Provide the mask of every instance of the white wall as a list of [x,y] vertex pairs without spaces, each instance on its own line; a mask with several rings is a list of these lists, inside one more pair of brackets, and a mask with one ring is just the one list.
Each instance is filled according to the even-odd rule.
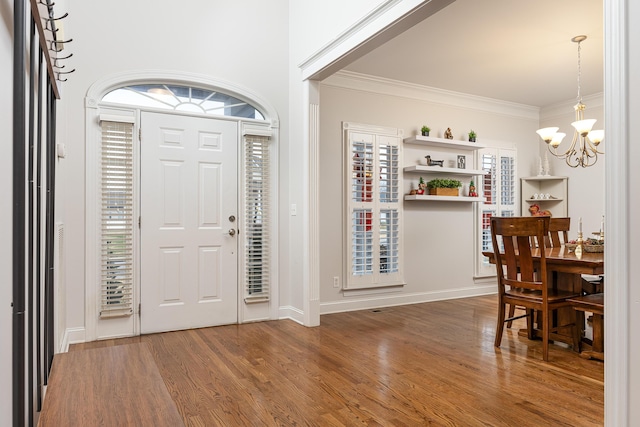
[[291,33],[296,36],[291,40],[294,47],[294,54],[293,61],[298,64],[336,38],[378,5],[391,2],[376,0],[352,0],[347,2],[340,0],[327,0],[320,2],[290,2],[290,8],[292,19],[290,23]]
[[628,215],[630,225],[629,234],[629,259],[634,261],[629,266],[629,285],[630,294],[628,311],[630,315],[629,320],[629,353],[628,358],[630,362],[629,369],[629,395],[630,409],[629,426],[640,425],[640,371],[640,366],[637,361],[640,360],[640,335],[638,331],[640,327],[640,289],[638,277],[640,276],[640,248],[637,243],[640,239],[640,225],[638,218],[640,211],[640,193],[635,191],[640,180],[640,168],[636,165],[640,157],[640,148],[633,130],[638,124],[637,119],[640,115],[640,79],[636,76],[640,76],[640,46],[637,42],[640,38],[640,26],[633,24],[640,19],[640,4],[636,2],[627,2],[628,11],[627,13],[629,50],[628,57],[629,64],[627,71],[629,78],[629,120],[627,127],[631,140],[629,144],[630,150],[628,160],[630,174],[629,178]]
[[[118,72],[151,69],[183,72],[209,76],[213,79],[228,81],[245,88],[271,103],[279,113],[281,124],[280,136],[286,148],[288,137],[288,71],[288,2],[284,0],[269,2],[254,1],[236,2],[197,0],[189,2],[189,7],[175,7],[175,3],[167,0],[130,2],[125,0],[116,0],[105,3],[93,1],[71,1],[65,28],[66,36],[75,40],[68,47],[74,55],[68,62],[67,67],[78,69],[66,81],[60,108],[64,113],[60,125],[67,147],[66,169],[63,182],[58,183],[69,197],[59,201],[65,214],[67,251],[66,280],[67,328],[81,332],[85,325],[84,313],[85,259],[85,167],[91,172],[91,165],[85,165],[85,116],[84,101],[88,88],[97,81]],[[286,291],[287,285],[285,276],[280,284]]]
[[[519,176],[529,176],[529,160],[537,157],[536,131],[538,124],[538,110],[532,108],[459,94],[437,95],[427,88],[413,87],[407,89],[402,83],[378,80],[374,84],[367,77],[349,73],[342,73],[321,83],[320,201],[320,268],[321,312],[431,300],[486,292],[485,284],[474,284],[474,224],[476,220],[472,203],[404,202],[404,261],[406,286],[400,292],[357,297],[345,297],[340,290],[333,287],[333,276],[339,276],[343,284],[344,262],[348,261],[350,255],[343,250],[343,203],[344,185],[342,181],[343,156],[341,122],[346,121],[398,128],[403,130],[405,137],[415,135],[423,124],[431,126],[431,136],[442,137],[447,127],[452,128],[454,139],[463,140],[471,128],[478,133],[478,142],[491,146],[516,146],[523,166],[518,166]],[[412,165],[429,153],[446,158],[447,154],[434,149],[405,145],[403,166]],[[404,174],[404,193],[408,192],[410,182],[417,183],[420,174]]]
[[[551,175],[568,176],[569,193],[568,214],[572,218],[570,238],[576,238],[578,229],[578,218],[582,216],[584,238],[593,237],[592,232],[599,231],[605,204],[605,157],[600,155],[595,165],[585,168],[579,167],[575,168],[569,167],[564,160],[560,160],[547,152],[551,168]],[[567,149],[573,137],[574,129],[571,124],[575,119],[575,113],[573,107],[576,103],[575,99],[542,109],[541,114],[540,128],[555,126],[560,127],[559,131],[567,134],[557,151],[562,151]],[[592,96],[584,97],[583,101],[586,106],[585,118],[597,119],[594,129],[602,129],[606,128],[604,121],[604,100],[602,94],[597,94]],[[538,137],[538,144],[541,157],[548,149],[546,144]],[[605,139],[599,146],[600,150],[606,153],[609,142]]]
[[[0,308],[0,342],[4,344],[0,346],[0,425],[10,425],[12,421],[12,345],[12,308],[9,303],[12,299],[12,209],[0,209],[0,234],[2,238],[0,250],[0,299],[4,302]],[[0,77],[0,112],[0,129],[2,129],[4,154],[0,158],[0,199],[7,201],[12,200],[12,146],[13,66],[13,2],[9,0],[0,0]]]

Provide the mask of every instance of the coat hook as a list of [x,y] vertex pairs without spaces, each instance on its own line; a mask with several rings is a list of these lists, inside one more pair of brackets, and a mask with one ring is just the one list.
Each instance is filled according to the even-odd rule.
[[59,68],[61,69],[65,67],[65,65],[59,65],[58,62],[60,60],[65,60],[73,56],[73,53],[72,53],[65,57],[58,57],[54,58],[53,63],[53,67]]
[[46,6],[50,9],[52,9],[55,4],[54,2],[49,3],[45,1],[40,0],[39,3]]
[[[51,45],[50,50],[56,52],[60,52],[64,49],[64,45],[65,43],[69,43],[73,41],[73,39],[69,39],[69,40],[62,41],[54,40],[51,41]],[[59,50],[56,45],[60,46]]]
[[61,71],[56,71],[57,75],[56,79],[61,82],[64,82],[68,80],[69,79],[62,79],[61,80],[60,75],[64,74],[68,74],[72,73],[76,71],[76,69],[72,69],[74,70],[66,71],[67,72]]
[[63,15],[57,18],[51,18],[53,17],[47,18],[43,18],[48,21],[52,21],[61,20],[65,18],[69,15],[68,12]]

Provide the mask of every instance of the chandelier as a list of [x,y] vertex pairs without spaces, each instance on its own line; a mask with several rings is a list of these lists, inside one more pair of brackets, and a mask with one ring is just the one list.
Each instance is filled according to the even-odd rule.
[[558,152],[558,148],[562,140],[567,134],[558,131],[559,127],[549,127],[540,129],[536,131],[547,145],[550,152],[558,158],[565,160],[568,165],[574,168],[578,166],[587,167],[596,163],[598,154],[605,154],[597,149],[604,136],[604,130],[591,130],[596,121],[595,119],[584,119],[584,111],[587,107],[582,101],[580,80],[581,74],[581,48],[580,43],[586,39],[587,35],[577,35],[570,40],[578,44],[577,53],[578,51],[578,86],[577,103],[574,107],[575,113],[575,121],[571,123],[575,130],[572,142],[567,150],[563,152]]

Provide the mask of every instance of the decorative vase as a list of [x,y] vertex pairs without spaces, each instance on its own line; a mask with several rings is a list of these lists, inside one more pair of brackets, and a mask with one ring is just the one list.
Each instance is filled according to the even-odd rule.
[[476,142],[476,137],[469,137],[469,142]]
[[549,161],[546,150],[545,152],[544,159],[542,168],[543,168],[545,177],[550,175],[550,166]]
[[428,132],[423,131],[421,134],[423,135],[421,136],[429,136],[429,132],[427,131]]

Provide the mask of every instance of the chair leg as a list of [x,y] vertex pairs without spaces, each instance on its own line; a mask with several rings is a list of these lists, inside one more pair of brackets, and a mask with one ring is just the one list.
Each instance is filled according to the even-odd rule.
[[527,315],[526,320],[527,318],[527,333],[528,339],[533,340],[534,338],[534,319],[535,311],[531,309],[526,309]]
[[[509,307],[509,311],[508,318],[513,318],[515,314],[515,308],[516,308],[514,304],[510,304]],[[513,321],[511,320],[510,319],[507,323],[506,327],[511,329]]]
[[503,333],[505,316],[505,312],[506,304],[500,300],[499,306],[498,317],[496,331],[495,341],[494,343],[495,347],[500,347],[501,342]]
[[584,312],[579,310],[574,310],[575,314],[574,337],[574,350],[580,353],[582,350],[582,340],[585,320],[584,316]]
[[542,310],[542,331],[543,353],[543,359],[545,362],[548,361],[549,343],[549,318],[550,318],[548,310]]

